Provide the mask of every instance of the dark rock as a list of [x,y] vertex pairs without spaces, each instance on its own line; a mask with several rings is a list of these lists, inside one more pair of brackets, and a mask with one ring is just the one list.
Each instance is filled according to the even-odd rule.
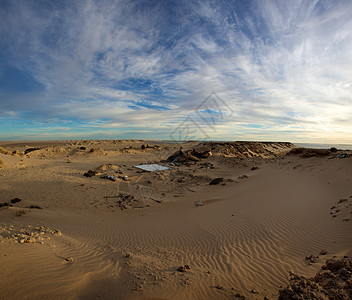
[[352,271],[352,264],[351,259],[346,258],[340,259],[342,260],[332,258],[332,259],[327,260],[325,265],[322,268],[325,270],[329,270],[333,272],[335,272],[342,268],[346,268],[348,270]]
[[14,203],[12,204],[17,203],[23,201],[19,198],[14,198],[11,200],[11,203]]
[[218,177],[220,178],[216,178],[210,181],[209,185],[217,185],[223,182],[224,180],[224,178]]
[[340,199],[338,202],[338,204],[343,203],[348,201],[348,199]]
[[201,152],[199,152],[195,150],[193,150],[192,153],[192,155],[198,158],[203,159],[207,158],[211,156],[212,156],[212,152],[209,150]]
[[255,166],[251,168],[251,171],[258,170],[260,168],[256,166]]
[[37,205],[30,205],[29,208],[32,209],[41,209],[43,208]]
[[330,149],[330,153],[331,152],[335,153],[339,150],[335,147],[331,147]]
[[[289,282],[289,285],[285,288],[279,291],[279,299],[285,300],[298,299],[351,299],[352,294],[348,284],[350,279],[344,280],[344,276],[348,275],[348,270],[339,269],[341,274],[336,275],[329,271],[325,271],[318,273],[315,277],[308,279],[303,276],[298,276],[294,274],[291,274]],[[344,263],[337,265],[335,259],[334,266],[337,268]]]
[[87,172],[82,175],[86,177],[91,177],[95,176],[98,172],[96,171],[91,170],[87,171]]

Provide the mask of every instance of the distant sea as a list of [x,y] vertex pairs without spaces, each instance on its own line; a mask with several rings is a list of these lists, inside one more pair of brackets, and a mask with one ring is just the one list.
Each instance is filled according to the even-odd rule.
[[328,149],[332,147],[343,150],[352,150],[352,145],[350,144],[327,144],[309,143],[292,143],[295,145],[300,147],[309,148],[324,149]]

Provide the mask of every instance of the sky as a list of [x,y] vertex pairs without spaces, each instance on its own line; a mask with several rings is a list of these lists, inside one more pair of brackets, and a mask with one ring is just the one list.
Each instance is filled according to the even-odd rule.
[[0,0],[0,140],[97,139],[159,139],[180,141],[185,140],[244,140],[331,143],[352,143],[352,1],[348,0],[270,0],[194,1],[190,0],[130,1],[88,1]]

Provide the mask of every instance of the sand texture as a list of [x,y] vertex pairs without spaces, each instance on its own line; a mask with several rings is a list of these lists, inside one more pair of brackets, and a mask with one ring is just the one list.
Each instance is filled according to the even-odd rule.
[[[99,141],[0,142],[0,299],[279,299],[288,299],[303,286],[310,286],[303,281],[313,277],[322,287],[316,293],[323,299],[330,299],[327,294],[349,298],[352,290],[351,275],[347,260],[352,254],[352,158],[349,151],[295,149],[291,143],[258,143],[252,142],[171,144],[149,141]],[[327,286],[319,271],[345,281],[343,288]],[[146,172],[133,166],[156,163],[171,168],[163,171]],[[328,259],[347,259],[344,266],[329,269]],[[311,282],[310,298],[315,295],[315,285]]]

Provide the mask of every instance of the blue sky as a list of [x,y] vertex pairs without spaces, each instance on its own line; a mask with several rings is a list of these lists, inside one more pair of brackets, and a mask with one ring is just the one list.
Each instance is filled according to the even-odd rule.
[[348,0],[300,1],[241,0],[237,1],[64,1],[0,0],[0,140],[45,139],[78,139],[82,138],[105,139],[121,138],[156,139],[264,140],[329,143],[352,143],[352,2]]

